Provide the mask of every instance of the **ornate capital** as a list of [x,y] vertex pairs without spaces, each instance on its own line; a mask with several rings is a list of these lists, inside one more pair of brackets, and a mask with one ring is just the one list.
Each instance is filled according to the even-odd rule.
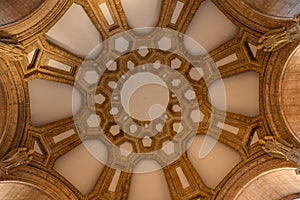
[[34,153],[34,150],[28,150],[27,148],[23,147],[21,148],[17,148],[11,151],[2,158],[1,157],[0,164],[0,175],[7,174],[9,174],[9,170],[16,167],[21,166],[28,165],[31,161],[33,158],[32,154]]
[[258,49],[262,49],[266,52],[270,52],[278,50],[282,48],[288,44],[288,43],[295,42],[299,42],[300,40],[300,14],[298,14],[294,16],[293,20],[295,23],[289,27],[288,28],[284,27],[277,29],[276,29],[269,31],[262,36],[259,40],[259,44],[257,47]]
[[300,149],[295,148],[290,144],[278,137],[267,136],[265,137],[258,142],[263,145],[262,148],[265,152],[272,155],[273,156],[284,157],[285,159],[298,165],[298,169],[297,167],[296,172],[299,176],[300,174]]
[[21,60],[27,55],[24,50],[24,47],[12,36],[6,32],[4,31],[0,31],[0,53],[1,57],[4,57],[12,61],[17,61]]

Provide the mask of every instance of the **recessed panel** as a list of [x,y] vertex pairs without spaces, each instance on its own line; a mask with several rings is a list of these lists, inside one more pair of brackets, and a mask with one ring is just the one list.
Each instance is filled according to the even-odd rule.
[[219,142],[217,142],[213,149],[207,156],[201,159],[199,157],[199,152],[202,145],[204,145],[204,140],[205,136],[196,136],[191,146],[187,151],[189,159],[190,159],[193,165],[206,185],[211,188],[215,188],[222,180],[241,160],[240,154],[233,149]]
[[[223,79],[223,81],[219,80],[215,81],[214,83],[209,86],[209,98],[212,105],[220,110],[224,110],[225,107],[227,111],[247,116],[252,117],[259,115],[259,74],[255,72],[246,72],[241,74],[236,75]],[[226,100],[226,105],[224,105],[224,97]],[[223,90],[225,86],[225,97]]]
[[[300,190],[300,176],[297,176],[294,169],[288,168],[283,168],[281,169],[277,169],[263,173],[253,179],[249,183],[248,182],[234,199],[237,200],[248,200],[253,199],[257,200],[276,199],[283,199],[287,196],[293,194],[299,194]],[[292,199],[291,197],[287,199]]]
[[[238,32],[238,28],[210,1],[208,0],[203,2],[197,11],[186,32],[186,34],[198,42],[208,52],[214,49],[233,38]],[[200,52],[193,50],[193,46],[186,42],[186,48],[193,54],[198,54],[202,52]]]
[[61,157],[55,162],[54,169],[65,178],[73,185],[83,194],[89,193],[93,188],[97,181],[104,166],[104,165],[91,155],[85,147],[81,144]]
[[99,7],[101,10],[106,20],[109,25],[113,25],[114,23],[114,21],[110,12],[108,8],[106,3],[103,3],[99,5]]
[[221,59],[217,61],[216,62],[216,66],[219,67],[220,67],[233,62],[238,60],[236,53],[235,53],[233,54],[232,54]]
[[75,131],[72,129],[69,130],[64,132],[60,134],[53,137],[54,143],[57,143],[62,141],[71,136],[75,134]]
[[[165,176],[163,170],[158,170],[153,172],[145,173],[134,173],[132,176],[129,193],[128,200],[155,200],[172,200],[171,196]],[[147,165],[153,166],[154,165],[158,165],[158,163],[152,163],[156,161],[150,162],[149,160],[145,160],[138,163],[136,167],[135,171],[140,171],[144,169],[147,169]],[[150,167],[149,169],[153,168],[154,167]]]
[[67,11],[60,19],[46,34],[46,38],[52,43],[80,57],[86,57],[102,40],[101,36],[92,22],[84,10],[81,6],[76,4],[72,4],[72,5]]
[[71,68],[71,67],[60,62],[50,59],[48,63],[49,66],[56,69],[62,70],[68,72],[70,72]]
[[177,1],[176,4],[174,11],[171,18],[171,23],[176,24],[177,21],[179,16],[180,16],[180,14],[184,6],[184,3],[180,1]]
[[[38,126],[42,125],[63,119],[71,116],[78,111],[81,107],[81,96],[79,92],[74,88],[74,97],[72,96],[73,91],[73,87],[69,85],[55,82],[37,79],[28,82],[29,88],[30,105],[31,113],[31,124]],[[73,111],[72,108],[72,97],[76,98],[76,104],[73,105]]]
[[[162,0],[121,0],[122,5],[128,22],[131,28],[155,27],[157,25],[159,18],[162,5]],[[140,32],[142,33],[146,33],[150,31],[145,30],[143,31]]]

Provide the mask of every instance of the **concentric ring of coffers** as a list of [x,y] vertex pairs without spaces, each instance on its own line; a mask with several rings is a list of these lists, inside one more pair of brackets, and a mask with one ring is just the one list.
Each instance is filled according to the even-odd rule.
[[[75,87],[80,90],[84,97],[83,108],[74,118],[77,130],[82,141],[93,139],[99,140],[101,145],[108,149],[106,156],[96,155],[102,153],[91,147],[85,146],[97,159],[109,166],[124,171],[131,172],[137,163],[143,159],[153,159],[159,163],[161,168],[177,160],[187,149],[196,135],[199,124],[202,120],[204,115],[201,111],[202,96],[195,90],[196,84],[191,85],[192,80],[196,82],[203,80],[207,83],[211,77],[220,76],[217,69],[208,54],[200,56],[192,56],[184,48],[184,35],[169,29],[155,28],[149,35],[138,35],[132,30],[115,35],[102,43],[84,61],[76,77]],[[131,77],[140,73],[150,73],[162,80],[170,91],[170,101],[165,111],[162,115],[151,121],[142,121],[132,118],[122,105],[120,93],[124,84]],[[170,66],[166,66],[164,58],[171,53]]]

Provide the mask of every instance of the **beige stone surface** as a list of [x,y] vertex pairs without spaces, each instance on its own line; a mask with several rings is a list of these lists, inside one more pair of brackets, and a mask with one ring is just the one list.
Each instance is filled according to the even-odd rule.
[[[150,24],[184,33],[190,29],[196,40],[208,42],[207,46],[211,58],[198,56],[195,60],[206,62],[199,70],[192,70],[190,63],[174,53],[151,49],[129,52],[117,59],[104,74],[102,80],[84,80],[97,85],[96,114],[87,116],[83,115],[83,126],[93,128],[100,126],[111,143],[116,146],[129,146],[131,152],[147,153],[161,148],[172,139],[178,130],[186,131],[186,127],[179,124],[181,118],[187,119],[195,117],[202,120],[198,124],[196,134],[202,137],[207,134],[214,138],[218,138],[219,148],[210,158],[208,163],[205,159],[192,163],[186,151],[177,159],[149,178],[145,177],[146,183],[139,185],[151,188],[142,194],[134,188],[144,177],[128,172],[122,172],[107,166],[100,166],[83,148],[79,135],[71,134],[58,141],[53,139],[71,129],[77,133],[70,107],[70,91],[79,72],[83,59],[60,42],[54,42],[57,35],[81,41],[71,42],[78,50],[86,49],[85,42],[93,31],[98,35],[92,40],[97,42],[134,27],[140,26],[142,20],[132,21],[133,16],[126,13],[139,7],[122,8],[125,0],[46,0],[42,6],[25,19],[0,29],[8,32],[16,37],[24,47],[30,58],[12,62],[0,57],[0,105],[1,157],[10,150],[22,146],[36,150],[31,163],[27,166],[19,166],[8,175],[1,176],[1,181],[23,181],[46,192],[27,190],[23,185],[18,194],[26,198],[30,195],[44,195],[48,193],[58,200],[89,199],[93,200],[118,199],[140,199],[146,196],[163,200],[168,199],[180,200],[203,199],[233,199],[248,182],[265,172],[278,168],[291,167],[292,164],[265,154],[258,143],[252,143],[253,138],[258,139],[268,135],[276,135],[296,146],[300,143],[294,135],[299,131],[299,112],[297,103],[300,83],[298,56],[294,57],[297,61],[285,70],[284,66],[298,43],[292,43],[279,51],[267,53],[257,49],[258,40],[265,32],[283,26],[288,27],[290,22],[276,17],[262,15],[237,0],[213,0],[205,2],[201,0],[179,0],[183,6],[180,13],[176,7],[177,1],[163,0],[161,6],[157,4],[150,9],[144,7],[134,17],[156,16]],[[183,93],[188,101],[191,96],[197,97],[201,112],[183,116],[177,98],[170,93],[170,101],[166,106],[168,120],[165,125],[155,127],[160,132],[146,141],[118,130],[112,114],[118,111],[111,108],[112,91],[123,74],[137,66],[153,62],[168,65],[185,77],[195,91]],[[209,86],[218,80],[218,71],[223,79],[230,80],[231,87],[226,88],[232,97],[228,98],[232,104],[227,112],[215,108],[209,100]],[[258,184],[252,181],[254,189],[270,185],[269,193],[262,191],[247,199],[254,199],[258,196],[278,194],[281,198],[288,194],[288,188],[294,191],[297,177],[294,181],[295,185],[282,190],[282,194],[279,186],[293,180],[283,179],[285,172],[278,178],[273,176]],[[279,12],[278,16],[291,14],[290,8],[295,6],[295,1],[288,5],[286,1],[277,1],[279,4],[265,4],[255,0],[255,5],[267,12]],[[51,94],[56,97],[47,97],[46,91],[50,86],[46,84],[31,94],[32,85],[37,79],[55,82],[60,83],[51,88]],[[77,24],[68,10],[75,7],[86,17],[91,26]],[[206,7],[215,12],[204,12],[206,32],[202,37],[198,38],[201,27],[192,19],[202,20],[198,11]],[[12,199],[17,198],[7,187],[6,182],[0,182],[3,193],[0,199]],[[225,170],[214,174],[213,170],[199,173],[201,162],[209,169],[210,162]],[[242,81],[235,81],[234,76],[249,78],[255,77],[252,87]],[[66,19],[65,14],[70,15],[64,22],[76,29],[70,30],[68,25],[54,29],[61,19]],[[49,40],[45,35],[51,29],[55,31],[54,40]],[[53,62],[67,66],[67,70],[51,66]],[[135,120],[137,124],[147,127],[148,122]],[[104,3],[107,7],[106,15],[99,5]],[[137,91],[140,101],[147,97]],[[218,62],[215,69],[209,65],[212,61]],[[75,31],[81,27],[85,27],[82,34]],[[68,90],[58,86],[62,84],[68,84]],[[112,19],[107,21],[107,11]],[[98,77],[90,71],[91,78]],[[189,153],[199,153],[193,148]],[[227,22],[228,26],[220,26],[223,22]],[[173,143],[176,152],[179,145]],[[160,42],[156,35],[154,42]],[[220,158],[220,152],[224,153],[224,157]],[[41,115],[36,115],[39,111],[43,111]],[[112,159],[121,159],[119,155]],[[175,21],[173,15],[179,16]],[[214,180],[207,181],[208,176]],[[165,158],[173,157],[164,154]],[[80,168],[82,161],[85,167]],[[76,46],[77,42],[84,46]],[[129,109],[134,109],[134,103]],[[162,188],[165,192],[159,193]]]

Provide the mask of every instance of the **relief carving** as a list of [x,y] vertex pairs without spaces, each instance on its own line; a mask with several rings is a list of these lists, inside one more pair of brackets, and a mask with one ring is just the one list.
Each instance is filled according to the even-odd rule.
[[7,58],[9,60],[14,61],[18,61],[23,59],[27,55],[24,50],[24,47],[12,36],[6,32],[4,31],[0,31],[0,56],[3,57]]
[[13,168],[15,168],[19,166],[28,165],[31,161],[33,158],[32,154],[34,153],[34,150],[29,150],[26,148],[16,148],[3,157],[0,161],[0,175],[7,174],[9,174],[9,170]]
[[262,148],[265,152],[271,154],[272,156],[276,156],[285,158],[285,159],[294,163],[298,165],[298,168],[295,170],[297,175],[300,175],[300,149],[297,149],[292,146],[292,145],[281,139],[276,137],[277,138],[270,136],[266,136],[262,141],[262,139],[258,142],[263,145]]
[[293,21],[296,23],[289,27],[288,28],[284,27],[278,29],[272,30],[264,34],[259,40],[259,45],[256,47],[259,49],[263,49],[263,51],[268,52],[279,50],[289,43],[294,42],[300,41],[300,14],[298,14],[294,16]]

